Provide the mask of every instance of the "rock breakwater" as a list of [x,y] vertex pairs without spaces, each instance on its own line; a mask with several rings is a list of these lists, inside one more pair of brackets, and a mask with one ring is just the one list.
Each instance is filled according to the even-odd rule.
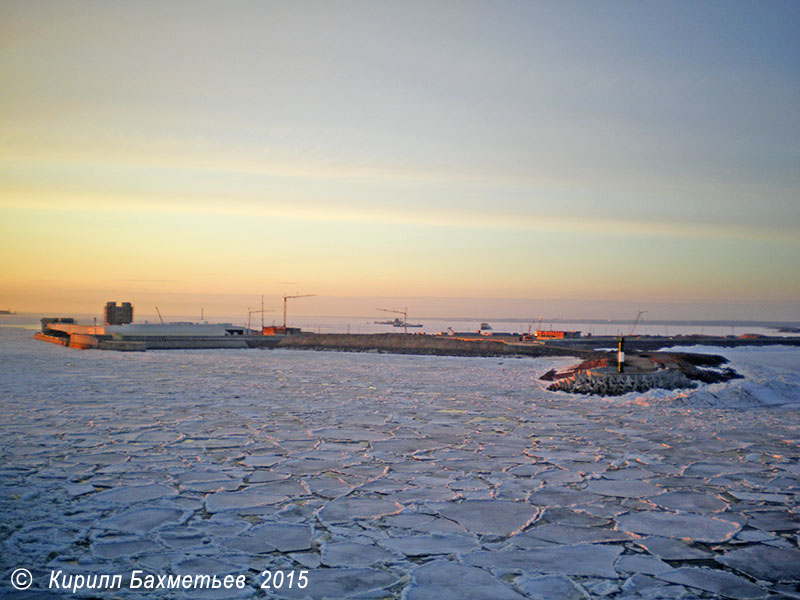
[[684,389],[697,388],[698,382],[707,383],[716,383],[742,377],[732,369],[723,366],[727,361],[723,356],[686,353],[671,353],[670,352],[629,355],[623,374],[618,372],[616,358],[611,352],[603,356],[596,355],[578,364],[559,372],[552,370],[544,374],[539,380],[554,382],[546,389],[553,391],[564,391],[572,393],[609,396],[621,395],[630,392],[644,392],[651,389]]
[[553,391],[564,391],[573,393],[611,396],[622,395],[629,392],[643,392],[653,389],[668,389],[694,388],[698,385],[681,372],[676,370],[664,370],[651,373],[615,374],[601,374],[589,372],[579,372],[568,378],[562,379],[550,385],[547,389]]

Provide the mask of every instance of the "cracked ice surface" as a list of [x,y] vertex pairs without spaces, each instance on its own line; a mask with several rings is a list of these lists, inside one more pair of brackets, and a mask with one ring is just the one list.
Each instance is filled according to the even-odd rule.
[[[577,397],[543,390],[535,378],[551,368],[573,363],[571,359],[490,359],[252,350],[169,351],[134,354],[70,350],[30,340],[28,332],[0,328],[0,544],[0,595],[7,593],[10,571],[30,565],[40,590],[51,568],[73,573],[240,573],[248,576],[248,589],[232,594],[162,592],[157,597],[258,597],[262,570],[308,570],[309,587],[273,593],[272,597],[351,598],[756,598],[800,594],[800,443],[800,352],[796,350],[721,350],[747,378],[686,391],[655,391],[610,399]],[[117,597],[143,597],[123,588]]]

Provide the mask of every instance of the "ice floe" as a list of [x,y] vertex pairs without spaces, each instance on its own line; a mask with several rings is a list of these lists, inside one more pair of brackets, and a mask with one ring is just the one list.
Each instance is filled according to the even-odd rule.
[[481,569],[447,561],[434,561],[414,569],[411,573],[411,582],[402,595],[403,600],[429,600],[433,598],[440,600],[485,600],[489,598],[496,600],[521,600],[525,597],[516,592],[502,582]]
[[800,582],[800,551],[796,548],[781,548],[760,544],[740,549],[733,550],[715,559],[720,563],[755,578],[768,581],[787,581]]
[[680,513],[673,513],[657,511],[643,511],[621,516],[617,520],[618,527],[622,530],[638,534],[653,535],[710,543],[727,541],[737,533],[741,528],[739,524],[719,518],[700,514]]
[[705,568],[691,567],[682,567],[654,576],[657,578],[668,582],[680,584],[717,594],[723,597],[738,600],[745,600],[766,598],[768,594],[767,590],[753,584],[741,577],[728,573]]
[[599,544],[578,544],[576,545],[559,545],[527,550],[510,550],[495,552],[477,552],[464,557],[465,563],[501,572],[545,573],[575,575],[594,577],[619,578],[619,575],[613,566],[615,561],[622,551],[622,547]]
[[534,521],[539,515],[538,509],[525,503],[497,500],[469,500],[456,504],[450,504],[439,510],[439,514],[460,524],[470,533],[492,536],[507,537],[521,530]]
[[49,567],[71,572],[125,572],[135,568],[157,573],[248,573],[248,589],[197,596],[175,592],[173,598],[258,596],[257,573],[264,569],[308,570],[309,587],[272,593],[274,597],[349,598],[726,598],[797,597],[800,589],[800,414],[800,350],[712,350],[729,356],[746,379],[702,386],[695,391],[659,392],[589,399],[544,391],[534,378],[565,359],[489,359],[270,351],[178,351],[135,355],[68,352],[0,329],[0,546],[0,596],[9,591],[9,573],[19,565],[31,565],[36,579],[46,582]]

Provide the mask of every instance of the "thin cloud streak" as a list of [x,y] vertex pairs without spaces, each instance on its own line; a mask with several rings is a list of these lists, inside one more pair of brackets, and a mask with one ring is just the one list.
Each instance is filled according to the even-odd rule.
[[544,232],[591,233],[603,236],[690,238],[762,241],[800,246],[800,229],[787,225],[788,230],[782,231],[764,227],[676,222],[665,222],[551,215],[504,214],[500,212],[475,212],[463,211],[457,214],[432,209],[423,214],[406,215],[378,208],[368,209],[319,204],[307,206],[273,202],[267,203],[245,203],[230,200],[226,203],[199,202],[194,198],[177,199],[172,197],[142,199],[138,196],[116,198],[113,203],[106,196],[94,198],[87,194],[67,200],[48,196],[16,198],[9,193],[0,205],[13,210],[75,213],[154,214],[256,217],[267,219],[278,219],[338,223],[375,224],[415,227],[431,227],[452,229]]

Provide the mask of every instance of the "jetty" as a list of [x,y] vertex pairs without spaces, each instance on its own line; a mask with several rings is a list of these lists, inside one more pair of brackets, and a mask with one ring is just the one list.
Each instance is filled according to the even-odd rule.
[[800,337],[758,336],[632,336],[625,338],[626,353],[615,354],[612,349],[621,338],[606,336],[581,336],[579,332],[536,332],[536,335],[488,331],[429,334],[397,333],[360,334],[311,333],[284,326],[263,326],[259,331],[229,323],[185,322],[150,324],[133,323],[133,307],[128,303],[119,306],[110,301],[106,306],[104,325],[83,325],[68,317],[47,317],[41,319],[41,330],[34,335],[35,339],[75,349],[92,349],[131,352],[152,350],[201,349],[241,349],[250,348],[482,357],[542,357],[565,356],[577,357],[581,362],[560,372],[550,371],[541,377],[552,391],[609,396],[655,389],[681,389],[697,387],[698,382],[713,383],[740,377],[738,373],[725,366],[726,360],[723,356],[675,351],[675,346],[704,346],[800,345]]
[[739,377],[737,373],[723,365],[727,359],[714,355],[663,351],[667,347],[700,345],[726,347],[778,344],[800,346],[800,337],[768,336],[749,334],[738,336],[629,336],[624,339],[627,354],[622,352],[622,337],[618,356],[612,350],[619,338],[607,336],[582,336],[580,331],[536,331],[536,335],[494,331],[482,322],[480,331],[438,333],[316,334],[285,326],[286,300],[303,296],[284,296],[284,326],[263,326],[259,330],[227,323],[164,322],[157,308],[161,323],[134,323],[132,303],[107,302],[104,311],[104,324],[80,325],[72,317],[46,317],[41,319],[41,330],[34,335],[36,339],[71,348],[137,352],[149,350],[202,349],[239,349],[252,348],[484,357],[520,357],[571,356],[583,361],[561,372],[550,371],[540,378],[550,382],[549,390],[586,394],[615,395],[655,388],[672,389],[696,387],[696,382],[713,383]]
[[[384,353],[459,356],[575,356],[575,350],[554,346],[521,342],[518,336],[508,339],[479,336],[473,337],[443,336],[419,334],[386,333],[372,334],[323,334],[303,333],[299,335],[286,336],[274,347],[307,350],[328,350],[354,352],[377,352]],[[577,349],[578,356],[592,354],[591,349]]]
[[280,334],[268,335],[231,324],[183,323],[149,324],[93,325],[82,325],[75,323],[73,318],[43,318],[41,330],[34,335],[36,339],[75,349],[92,349],[122,351],[135,351],[175,349],[260,348],[275,347],[284,336]]
[[[76,349],[93,349],[127,351],[211,348],[288,348],[302,350],[317,350],[458,356],[574,356],[586,360],[616,345],[616,337],[602,336],[568,339],[531,339],[525,335],[510,333],[483,335],[479,333],[458,333],[451,335],[388,333],[365,334],[313,333],[290,327],[268,326],[258,330],[226,323],[215,324],[187,322],[156,324],[83,325],[68,317],[49,317],[41,319],[41,331],[34,334],[36,339]],[[626,346],[630,353],[646,353],[669,347],[700,345],[722,347],[784,345],[800,346],[800,337],[767,336],[755,338],[743,337],[679,336],[671,337],[643,336],[626,338]]]

